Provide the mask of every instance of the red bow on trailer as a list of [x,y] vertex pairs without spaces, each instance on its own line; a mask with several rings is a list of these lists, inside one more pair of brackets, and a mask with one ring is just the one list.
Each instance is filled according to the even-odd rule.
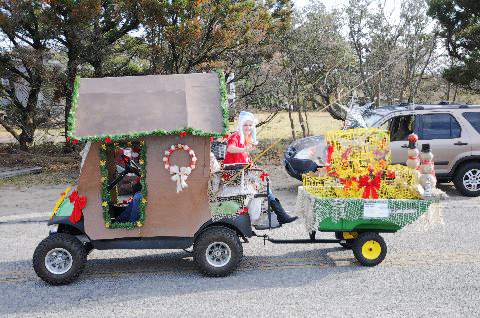
[[358,183],[359,187],[363,187],[366,189],[364,189],[362,198],[370,198],[370,196],[375,199],[378,199],[378,195],[377,190],[379,190],[381,180],[379,175],[372,179],[367,175],[360,177],[360,178]]
[[334,151],[334,146],[329,142],[327,142],[327,164],[330,164],[331,163],[332,155]]
[[270,175],[268,173],[264,171],[260,176],[261,180],[264,181],[265,181],[265,177],[267,177]]
[[74,224],[78,222],[81,219],[82,215],[82,210],[86,205],[86,196],[79,196],[77,191],[75,191],[69,196],[70,202],[70,203],[74,203],[74,207],[71,215],[69,219],[70,222]]

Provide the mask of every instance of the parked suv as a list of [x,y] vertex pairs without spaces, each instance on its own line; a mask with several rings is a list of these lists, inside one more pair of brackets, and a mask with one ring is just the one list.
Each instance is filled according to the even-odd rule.
[[[363,127],[382,128],[390,132],[392,159],[392,164],[406,164],[407,137],[412,132],[418,135],[419,139],[418,143],[420,149],[422,144],[429,143],[434,154],[435,167],[437,178],[440,182],[453,181],[458,191],[467,196],[480,196],[480,105],[419,105],[402,104],[395,106],[389,106],[372,109],[366,108],[361,111],[350,112],[344,123],[344,129]],[[323,135],[298,140],[291,144],[285,152],[284,159],[286,170],[292,176],[301,180],[301,174],[310,171],[314,171],[320,166],[325,165],[326,149]]]

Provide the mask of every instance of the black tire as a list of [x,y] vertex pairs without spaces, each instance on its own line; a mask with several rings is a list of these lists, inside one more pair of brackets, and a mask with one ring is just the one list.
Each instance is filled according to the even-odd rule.
[[[69,234],[61,233],[57,233],[46,238],[36,247],[33,257],[33,266],[36,273],[41,279],[50,284],[54,285],[67,284],[77,279],[84,269],[86,262],[87,253],[85,248],[81,241]],[[61,258],[65,256],[63,264],[52,264],[56,255]],[[63,272],[64,268],[60,266],[67,266],[66,272]]]
[[[346,239],[346,243],[339,243],[343,248],[348,249],[353,249],[354,239]],[[344,232],[335,232],[335,238],[340,240],[344,240],[343,233]]]
[[381,263],[384,259],[387,253],[387,247],[385,242],[381,236],[377,233],[371,232],[367,232],[360,234],[354,242],[353,249],[353,253],[355,257],[362,265],[367,266],[375,266]]
[[[213,227],[207,229],[199,235],[193,246],[193,258],[198,269],[205,275],[213,277],[221,277],[226,276],[232,272],[237,267],[243,256],[243,248],[238,236],[234,231],[228,228],[220,227]],[[211,259],[207,259],[207,254],[211,255]],[[212,253],[219,253],[217,257]]]
[[88,242],[84,244],[84,248],[87,256],[90,254],[93,249],[93,244],[90,242]]
[[[466,196],[472,197],[476,197],[480,195],[480,163],[476,162],[468,162],[460,166],[455,173],[453,180],[456,189],[462,194]],[[468,183],[469,180],[475,183],[475,185],[469,184]]]

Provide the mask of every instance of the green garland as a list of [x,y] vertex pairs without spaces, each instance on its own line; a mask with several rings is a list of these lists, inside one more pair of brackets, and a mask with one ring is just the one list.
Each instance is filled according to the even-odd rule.
[[228,131],[228,110],[227,91],[224,73],[221,69],[216,70],[219,79],[220,95],[220,103],[224,120],[223,124],[224,128],[221,133],[209,132],[195,129],[187,126],[179,128],[175,130],[163,130],[145,131],[114,135],[106,134],[81,137],[76,137],[74,132],[76,127],[76,122],[75,118],[77,109],[78,97],[78,92],[80,85],[80,78],[76,77],[72,99],[72,106],[69,114],[67,136],[73,140],[82,141],[88,141],[92,142],[97,141],[102,141],[106,138],[109,138],[114,141],[137,139],[142,137],[153,136],[176,135],[180,134],[182,132],[186,132],[192,135],[207,137],[220,137],[225,135]]
[[74,81],[74,85],[72,95],[72,102],[69,114],[68,113],[67,126],[67,136],[65,137],[69,137],[75,139],[74,132],[76,128],[76,114],[78,102],[80,83],[80,77],[78,76],[77,75]]
[[[220,98],[220,102],[223,114],[224,122],[224,130],[221,135],[222,136],[226,134],[228,130],[229,126],[228,118],[229,118],[228,102],[227,95],[227,90],[225,76],[223,70],[219,69],[216,69],[219,78]],[[219,137],[221,136],[216,136]]]
[[[147,197],[146,170],[146,147],[144,141],[139,141],[111,143],[113,142],[102,144],[100,148],[100,162],[102,190],[102,204],[105,226],[112,229],[119,228],[124,228],[131,229],[143,226],[145,219],[145,210],[147,202]],[[107,190],[108,184],[108,171],[106,163],[107,155],[106,156],[107,150],[114,150],[117,145],[123,147],[141,148],[139,155],[139,162],[141,170],[142,200],[140,204],[139,220],[135,223],[130,222],[118,223],[112,223],[108,204],[111,200],[110,192]]]

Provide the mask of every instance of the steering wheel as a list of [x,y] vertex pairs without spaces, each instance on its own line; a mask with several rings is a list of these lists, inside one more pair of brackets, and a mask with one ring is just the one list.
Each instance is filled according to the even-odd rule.
[[122,157],[126,164],[126,170],[135,174],[138,176],[141,176],[141,170],[134,160],[127,156],[122,154]]

